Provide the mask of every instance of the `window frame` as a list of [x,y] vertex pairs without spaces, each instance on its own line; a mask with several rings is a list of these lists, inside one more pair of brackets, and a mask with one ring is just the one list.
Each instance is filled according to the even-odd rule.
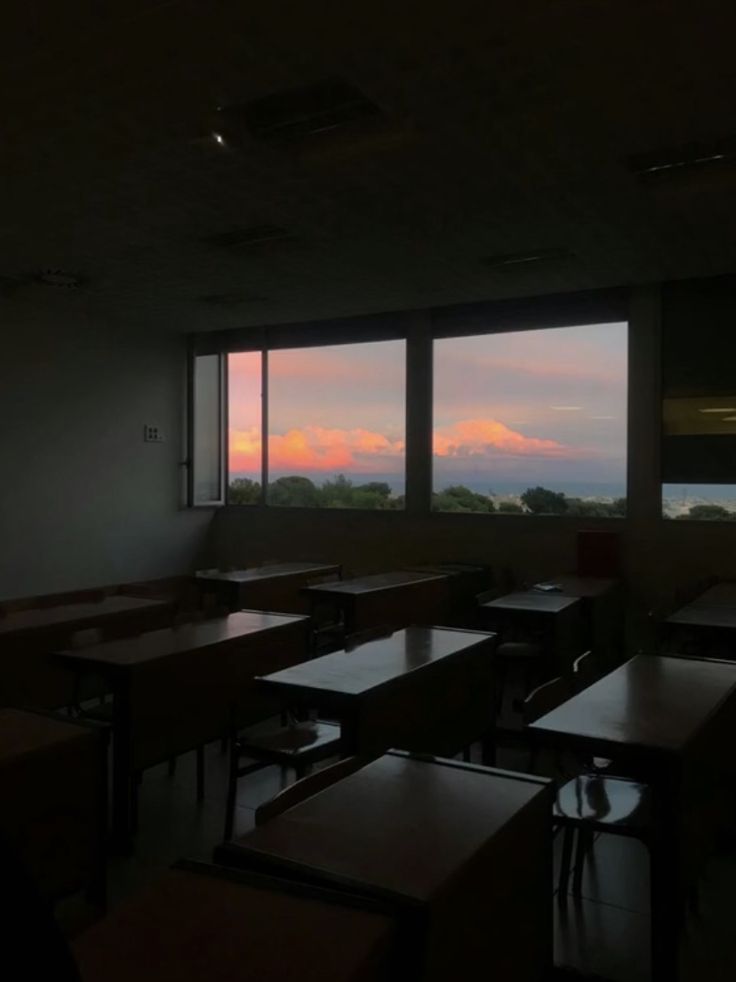
[[[226,437],[227,431],[228,380],[227,375],[227,354],[220,352],[199,353],[191,350],[188,362],[187,438],[187,456],[186,460],[187,478],[186,496],[188,508],[218,508],[227,505],[228,446]],[[218,357],[218,397],[216,402],[218,437],[218,460],[219,494],[215,499],[198,500],[196,492],[196,438],[197,404],[196,367],[198,358],[211,357]]]

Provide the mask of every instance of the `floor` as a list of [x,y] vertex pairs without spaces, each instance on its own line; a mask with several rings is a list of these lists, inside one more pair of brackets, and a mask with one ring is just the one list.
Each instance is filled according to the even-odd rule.
[[[555,962],[567,969],[560,972],[560,979],[604,979],[613,982],[646,982],[649,978],[648,861],[645,849],[637,842],[603,835],[596,842],[592,860],[584,874],[582,899],[569,898],[564,905],[553,901],[555,921]],[[204,803],[196,803],[194,754],[180,758],[174,776],[169,776],[166,765],[146,771],[140,797],[140,827],[134,855],[112,859],[110,869],[110,902],[113,906],[151,881],[163,869],[182,857],[211,861],[212,848],[222,840],[227,766],[218,744],[207,747],[207,773]],[[736,848],[713,864],[703,880],[700,915],[691,917],[683,959],[684,979],[712,982],[736,979],[736,938],[733,931],[731,899],[736,880]],[[240,780],[235,832],[244,833],[254,826],[254,808],[283,787],[280,770],[270,767]],[[511,753],[497,761],[500,767],[512,767],[522,762]]]

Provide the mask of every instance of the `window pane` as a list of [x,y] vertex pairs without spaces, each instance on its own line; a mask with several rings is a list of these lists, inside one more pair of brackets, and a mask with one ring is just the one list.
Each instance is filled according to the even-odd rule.
[[275,505],[379,509],[403,508],[405,416],[405,344],[402,340],[274,351],[269,353],[269,474],[268,503]]
[[669,519],[690,520],[736,521],[736,486],[716,484],[664,484],[662,490],[662,505],[663,517]]
[[462,511],[564,514],[592,517],[624,514],[626,489],[627,324],[618,323],[444,339],[434,343],[434,509],[444,511]]
[[242,352],[228,355],[228,391],[229,413],[228,442],[229,451],[228,500],[230,504],[258,504],[261,493],[261,446],[261,352]]
[[218,504],[223,502],[222,473],[222,388],[221,357],[216,354],[195,357],[193,380],[193,432],[192,437],[193,465],[193,478],[192,483],[194,504]]

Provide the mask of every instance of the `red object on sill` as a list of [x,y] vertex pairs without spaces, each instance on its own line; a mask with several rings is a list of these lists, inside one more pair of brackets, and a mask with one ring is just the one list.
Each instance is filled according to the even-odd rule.
[[621,562],[620,536],[617,532],[585,530],[578,532],[577,543],[577,573],[581,576],[614,578],[620,576]]

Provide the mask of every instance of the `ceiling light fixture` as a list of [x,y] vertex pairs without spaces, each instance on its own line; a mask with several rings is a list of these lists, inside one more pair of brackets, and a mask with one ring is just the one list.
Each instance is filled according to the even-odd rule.
[[671,172],[691,168],[701,168],[713,165],[719,165],[736,160],[736,138],[730,138],[716,143],[704,144],[691,143],[665,150],[629,156],[629,165],[634,172],[644,178],[655,178]]
[[494,268],[504,268],[529,265],[533,264],[574,258],[574,254],[570,250],[562,248],[545,248],[522,253],[500,254],[483,259],[484,265]]
[[699,409],[699,412],[705,414],[735,413],[736,413],[736,407],[726,407],[722,408],[716,407],[711,407],[709,408],[703,408]]
[[227,142],[222,134],[218,132],[213,132],[212,137],[215,143],[219,146],[223,148],[227,148]]

